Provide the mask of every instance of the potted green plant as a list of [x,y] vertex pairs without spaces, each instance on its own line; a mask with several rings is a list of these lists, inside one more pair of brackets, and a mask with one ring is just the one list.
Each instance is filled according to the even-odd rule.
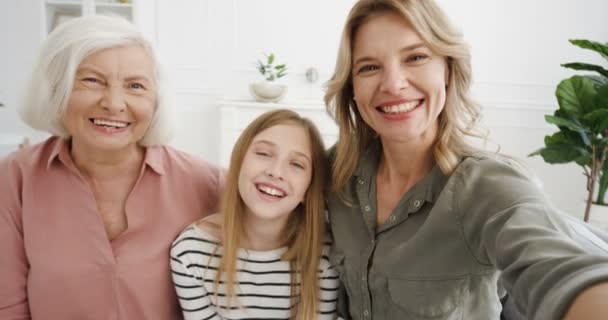
[[[570,69],[594,72],[592,74],[578,75],[573,76],[560,82],[556,90],[556,95],[559,107],[552,115],[545,115],[546,122],[556,125],[559,131],[544,138],[545,147],[533,152],[530,156],[540,155],[548,163],[553,164],[573,162],[582,167],[586,178],[587,197],[584,215],[584,221],[589,222],[592,205],[603,206],[603,211],[608,211],[608,207],[606,203],[606,194],[608,187],[608,161],[606,161],[608,149],[608,70],[601,66],[592,64],[575,62],[561,65]],[[595,51],[608,61],[608,44],[585,40],[570,40],[571,43],[581,48]],[[608,212],[598,219],[608,220]]]
[[280,84],[275,81],[287,75],[287,69],[286,64],[275,64],[275,55],[271,53],[269,54],[264,54],[265,58],[264,61],[260,60],[257,60],[256,67],[257,69],[264,79],[260,81],[250,84],[250,91],[256,100],[264,102],[278,102],[284,97],[287,91],[287,86],[284,84]]

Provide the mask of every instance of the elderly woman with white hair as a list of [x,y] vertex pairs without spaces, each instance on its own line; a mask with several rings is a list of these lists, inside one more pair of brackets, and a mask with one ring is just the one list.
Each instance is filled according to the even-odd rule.
[[41,143],[12,154],[0,161],[0,250],[0,319],[181,319],[181,313],[171,280],[168,257],[171,242],[187,224],[214,211],[222,184],[221,169],[166,146],[171,130],[165,87],[160,66],[150,45],[131,23],[119,18],[91,16],[75,19],[59,26],[44,43],[30,82],[28,93],[20,113],[24,121],[33,128],[50,132],[53,136]]

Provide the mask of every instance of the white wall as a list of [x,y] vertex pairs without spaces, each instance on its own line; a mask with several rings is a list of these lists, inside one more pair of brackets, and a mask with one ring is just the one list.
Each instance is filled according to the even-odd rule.
[[[322,104],[322,83],[329,78],[335,60],[340,30],[353,0],[140,0],[139,4],[155,10],[142,10],[142,19],[148,21],[147,32],[155,36],[157,46],[167,65],[176,90],[176,108],[180,125],[174,145],[215,162],[219,162],[219,118],[218,101],[224,99],[250,99],[247,84],[259,78],[252,63],[264,52],[272,52],[289,65],[290,73],[286,81],[290,86],[285,103],[290,104]],[[599,57],[568,44],[567,39],[580,38],[608,41],[608,0],[559,1],[553,0],[526,1],[522,0],[438,0],[457,25],[461,26],[472,47],[475,79],[474,94],[485,107],[485,124],[493,131],[493,139],[502,146],[503,151],[522,157],[542,146],[543,137],[555,130],[544,123],[543,115],[551,113],[557,106],[553,93],[558,82],[573,73],[560,67],[561,63],[573,61],[602,62]],[[15,106],[17,89],[23,86],[25,72],[33,59],[33,52],[40,40],[36,23],[39,18],[39,0],[1,0],[0,5],[0,40],[3,44],[0,53],[0,96]],[[576,165],[553,166],[543,163],[541,158],[525,158],[526,162],[537,172],[550,196],[561,207],[570,211],[580,211],[584,190],[584,178]],[[12,118],[9,122],[5,112],[0,114],[0,132],[8,130],[24,131]],[[309,67],[317,67],[321,79],[313,85],[305,81],[304,72]],[[149,21],[156,21],[155,27],[150,30]]]
[[26,71],[35,59],[35,53],[39,45],[41,34],[41,26],[39,21],[42,19],[39,1],[29,0],[1,0],[0,5],[0,100],[6,107],[0,109],[0,133],[32,133],[18,119],[14,107],[18,102],[19,94],[28,76]]

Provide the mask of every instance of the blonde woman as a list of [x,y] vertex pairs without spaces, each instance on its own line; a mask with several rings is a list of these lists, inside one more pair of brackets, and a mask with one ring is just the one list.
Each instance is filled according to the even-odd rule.
[[329,265],[324,238],[324,188],[326,180],[326,160],[322,141],[316,128],[311,122],[288,110],[275,110],[262,115],[250,124],[241,135],[234,148],[219,212],[191,225],[176,240],[171,250],[171,264],[175,287],[186,319],[334,319],[338,282],[335,270]]
[[333,241],[331,258],[341,277],[349,303],[346,313],[354,319],[499,319],[501,311],[500,297],[506,294],[498,282],[510,293],[520,310],[530,319],[604,319],[608,313],[608,255],[607,250],[580,237],[560,216],[525,172],[509,158],[477,149],[468,139],[481,136],[475,126],[481,110],[470,98],[471,70],[469,49],[434,0],[360,0],[355,3],[345,24],[334,75],[329,83],[325,100],[339,127],[339,140],[333,152],[332,190],[327,200]]

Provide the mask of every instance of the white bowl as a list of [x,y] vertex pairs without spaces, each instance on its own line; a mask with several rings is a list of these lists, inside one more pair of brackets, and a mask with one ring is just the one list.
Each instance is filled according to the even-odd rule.
[[287,85],[273,82],[269,81],[262,81],[258,82],[252,83],[249,86],[251,94],[257,101],[264,102],[278,102],[283,99],[287,92]]

